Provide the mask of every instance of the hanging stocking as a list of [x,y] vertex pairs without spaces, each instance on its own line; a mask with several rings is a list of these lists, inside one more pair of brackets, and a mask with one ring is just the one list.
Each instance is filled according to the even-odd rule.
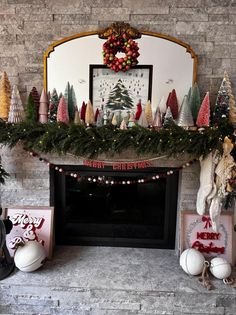
[[232,177],[232,173],[234,166],[235,168],[235,163],[233,158],[230,154],[234,146],[230,139],[227,137],[225,137],[223,145],[223,154],[221,159],[216,167],[215,172],[216,177],[215,180],[217,191],[216,195],[213,198],[210,207],[209,212],[211,219],[212,223],[212,227],[214,231],[217,231],[219,218],[223,205],[223,201],[226,197],[228,193],[227,188],[228,180]]
[[198,191],[197,198],[196,208],[199,215],[203,215],[205,212],[208,204],[216,193],[216,190],[214,182],[214,175],[215,169],[218,159],[218,154],[215,152],[210,152],[204,159],[200,159],[200,164],[201,168],[200,173],[200,186]]

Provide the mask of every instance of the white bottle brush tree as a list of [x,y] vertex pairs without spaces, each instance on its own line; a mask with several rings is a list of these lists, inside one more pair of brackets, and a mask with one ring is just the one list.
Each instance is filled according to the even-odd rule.
[[19,92],[19,91],[16,85],[14,85],[13,88],[11,96],[11,101],[9,113],[8,118],[8,122],[13,123],[18,123],[24,120],[25,118],[25,113],[24,108],[22,104],[21,98]]

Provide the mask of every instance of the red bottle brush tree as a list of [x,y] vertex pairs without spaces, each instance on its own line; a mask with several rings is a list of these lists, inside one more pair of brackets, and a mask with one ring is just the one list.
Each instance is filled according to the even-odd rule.
[[85,117],[87,104],[86,106],[85,102],[83,102],[81,108],[80,115],[81,121],[82,119],[85,123]]
[[167,106],[168,107],[170,108],[174,121],[176,118],[177,120],[179,108],[178,106],[178,102],[175,89],[173,89],[170,95],[169,95],[167,103],[168,103]]
[[140,116],[142,112],[142,108],[141,101],[140,99],[139,102],[138,102],[136,111],[135,116],[135,120],[139,120]]
[[199,110],[197,119],[196,124],[199,127],[208,127],[210,123],[210,103],[209,92],[207,92],[201,105]]
[[57,122],[61,122],[67,124],[69,124],[69,117],[68,110],[68,106],[63,96],[62,96],[59,102],[57,113]]

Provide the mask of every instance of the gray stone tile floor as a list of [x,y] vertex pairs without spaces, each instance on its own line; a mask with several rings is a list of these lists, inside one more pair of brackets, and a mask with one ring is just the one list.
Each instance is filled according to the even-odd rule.
[[47,315],[52,314],[105,315],[148,314],[236,314],[236,289],[224,284],[222,280],[212,279],[214,289],[208,292],[198,281],[198,277],[189,276],[181,269],[177,256],[173,250],[148,249],[108,247],[59,246],[54,249],[53,259],[49,261],[40,269],[31,273],[25,273],[15,269],[13,274],[0,282],[0,314],[38,314]]

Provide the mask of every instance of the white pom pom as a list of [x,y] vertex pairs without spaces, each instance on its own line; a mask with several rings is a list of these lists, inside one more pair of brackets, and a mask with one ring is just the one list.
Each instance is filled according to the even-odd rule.
[[225,279],[229,277],[231,273],[231,266],[224,258],[216,257],[217,258],[213,258],[210,263],[210,270],[213,275],[214,276],[219,279]]
[[204,258],[203,254],[196,250],[197,249],[190,248],[185,250],[184,250],[180,257],[180,265],[185,272],[190,275],[199,275],[202,271],[204,267],[205,258]]
[[46,257],[46,253],[44,247],[39,242],[35,241],[27,241],[24,246],[22,246],[18,247],[15,253],[14,259],[16,267],[22,271],[29,272],[35,271],[36,270],[42,266],[44,262]]

